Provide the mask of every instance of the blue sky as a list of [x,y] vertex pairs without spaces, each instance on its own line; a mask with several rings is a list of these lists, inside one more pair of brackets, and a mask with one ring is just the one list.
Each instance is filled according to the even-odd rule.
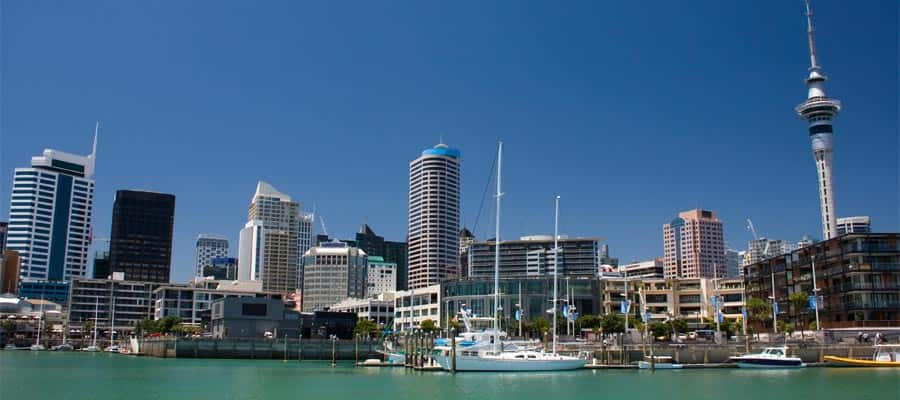
[[[572,236],[600,236],[624,262],[662,255],[662,225],[680,211],[699,206],[716,211],[725,224],[726,243],[746,247],[745,218],[751,217],[762,235],[795,240],[806,234],[821,237],[815,170],[804,122],[792,110],[804,97],[808,62],[802,1],[731,2],[711,1],[573,2],[285,2],[2,1],[0,161],[1,218],[7,218],[12,170],[46,147],[87,154],[95,118],[103,121],[96,174],[95,235],[108,236],[113,195],[116,189],[146,189],[177,194],[173,281],[183,281],[191,275],[197,233],[220,233],[232,238],[232,252],[257,180],[263,179],[325,217],[331,236],[350,237],[366,218],[378,234],[401,241],[406,233],[408,162],[442,138],[463,153],[463,221],[473,226],[499,137],[505,140],[503,236],[551,232],[553,195],[562,194],[561,230]],[[900,231],[898,211],[898,2],[825,0],[814,2],[819,58],[828,77],[828,93],[845,105],[835,124],[835,186],[838,215],[871,215],[878,231]],[[487,205],[475,234],[488,236],[493,212]]]

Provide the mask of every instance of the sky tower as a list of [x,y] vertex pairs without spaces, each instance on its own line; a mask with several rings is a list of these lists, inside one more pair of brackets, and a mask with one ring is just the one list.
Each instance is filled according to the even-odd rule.
[[809,0],[805,0],[807,23],[807,30],[810,58],[809,76],[806,80],[808,91],[808,96],[806,100],[795,108],[798,115],[807,121],[812,148],[817,170],[817,179],[819,183],[819,193],[823,234],[823,240],[827,240],[837,236],[834,194],[832,179],[833,134],[832,121],[837,115],[841,107],[840,101],[826,97],[825,91],[825,82],[827,78],[821,72],[816,57],[813,26]]

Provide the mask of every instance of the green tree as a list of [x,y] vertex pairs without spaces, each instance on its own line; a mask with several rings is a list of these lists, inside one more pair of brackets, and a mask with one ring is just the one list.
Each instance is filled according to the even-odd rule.
[[689,326],[685,320],[680,318],[675,318],[677,319],[670,320],[670,324],[673,330],[677,333],[687,333],[689,330]]
[[791,305],[792,311],[794,315],[794,321],[797,326],[798,327],[802,328],[801,314],[802,315],[806,314],[806,310],[808,305],[809,299],[809,295],[804,291],[801,291],[790,294],[788,297],[789,302]]
[[542,316],[539,316],[532,321],[529,325],[529,331],[535,336],[539,337],[543,337],[544,333],[550,331],[551,327],[550,323],[547,319]]
[[766,326],[772,319],[772,307],[770,303],[762,299],[750,297],[747,301],[747,307],[749,322],[753,322],[763,326]]
[[668,337],[670,330],[670,326],[664,322],[658,321],[652,321],[649,326],[649,329],[654,338],[659,337]]
[[604,333],[624,333],[624,322],[625,320],[623,315],[610,313],[611,314],[606,314],[601,317],[601,326]]
[[377,325],[372,321],[366,318],[360,318],[357,322],[354,330],[354,334],[362,336],[371,337],[372,334],[377,331]]
[[601,327],[601,320],[596,315],[592,315],[588,314],[589,315],[583,315],[578,317],[576,321],[576,325],[580,328],[593,329]]
[[428,333],[434,332],[437,328],[435,323],[436,322],[430,319],[426,319],[421,322],[419,326],[420,329],[425,332]]
[[448,328],[453,330],[454,332],[459,333],[463,328],[464,327],[462,323],[458,319],[454,318],[455,319],[451,319],[448,323]]

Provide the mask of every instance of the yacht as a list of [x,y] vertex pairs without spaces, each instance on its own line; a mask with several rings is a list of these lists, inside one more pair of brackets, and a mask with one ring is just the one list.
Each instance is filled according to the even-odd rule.
[[[435,359],[443,369],[459,371],[552,371],[582,369],[587,362],[584,358],[561,355],[556,352],[556,324],[553,324],[553,345],[551,353],[527,348],[520,348],[513,343],[509,348],[502,343],[506,335],[499,327],[500,316],[499,269],[499,244],[495,247],[494,264],[494,315],[492,319],[492,327],[481,331],[467,331],[457,338],[456,349],[444,341],[435,344]],[[497,163],[497,171],[495,241],[500,244],[500,210],[501,200],[502,142],[498,144]],[[556,320],[558,292],[556,268],[554,265],[553,321]],[[559,196],[556,196],[556,223],[554,248],[558,248],[558,216]],[[464,322],[471,321],[466,313]]]
[[741,368],[801,368],[806,366],[799,357],[791,357],[787,356],[787,346],[773,347],[766,348],[760,353],[729,357]]
[[51,349],[55,351],[73,351],[74,347],[70,344],[66,343],[62,343],[62,344],[55,346],[54,345]]

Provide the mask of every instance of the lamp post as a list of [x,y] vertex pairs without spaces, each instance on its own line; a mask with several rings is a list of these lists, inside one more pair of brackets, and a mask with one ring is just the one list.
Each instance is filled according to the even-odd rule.
[[771,282],[771,296],[769,297],[772,301],[772,306],[773,328],[773,335],[777,334],[777,301],[775,295],[775,267],[770,260]]
[[820,324],[819,313],[819,301],[817,283],[816,279],[815,264],[815,254],[811,254],[811,264],[813,287],[813,294],[815,301],[815,309],[816,327],[816,331],[821,330]]

